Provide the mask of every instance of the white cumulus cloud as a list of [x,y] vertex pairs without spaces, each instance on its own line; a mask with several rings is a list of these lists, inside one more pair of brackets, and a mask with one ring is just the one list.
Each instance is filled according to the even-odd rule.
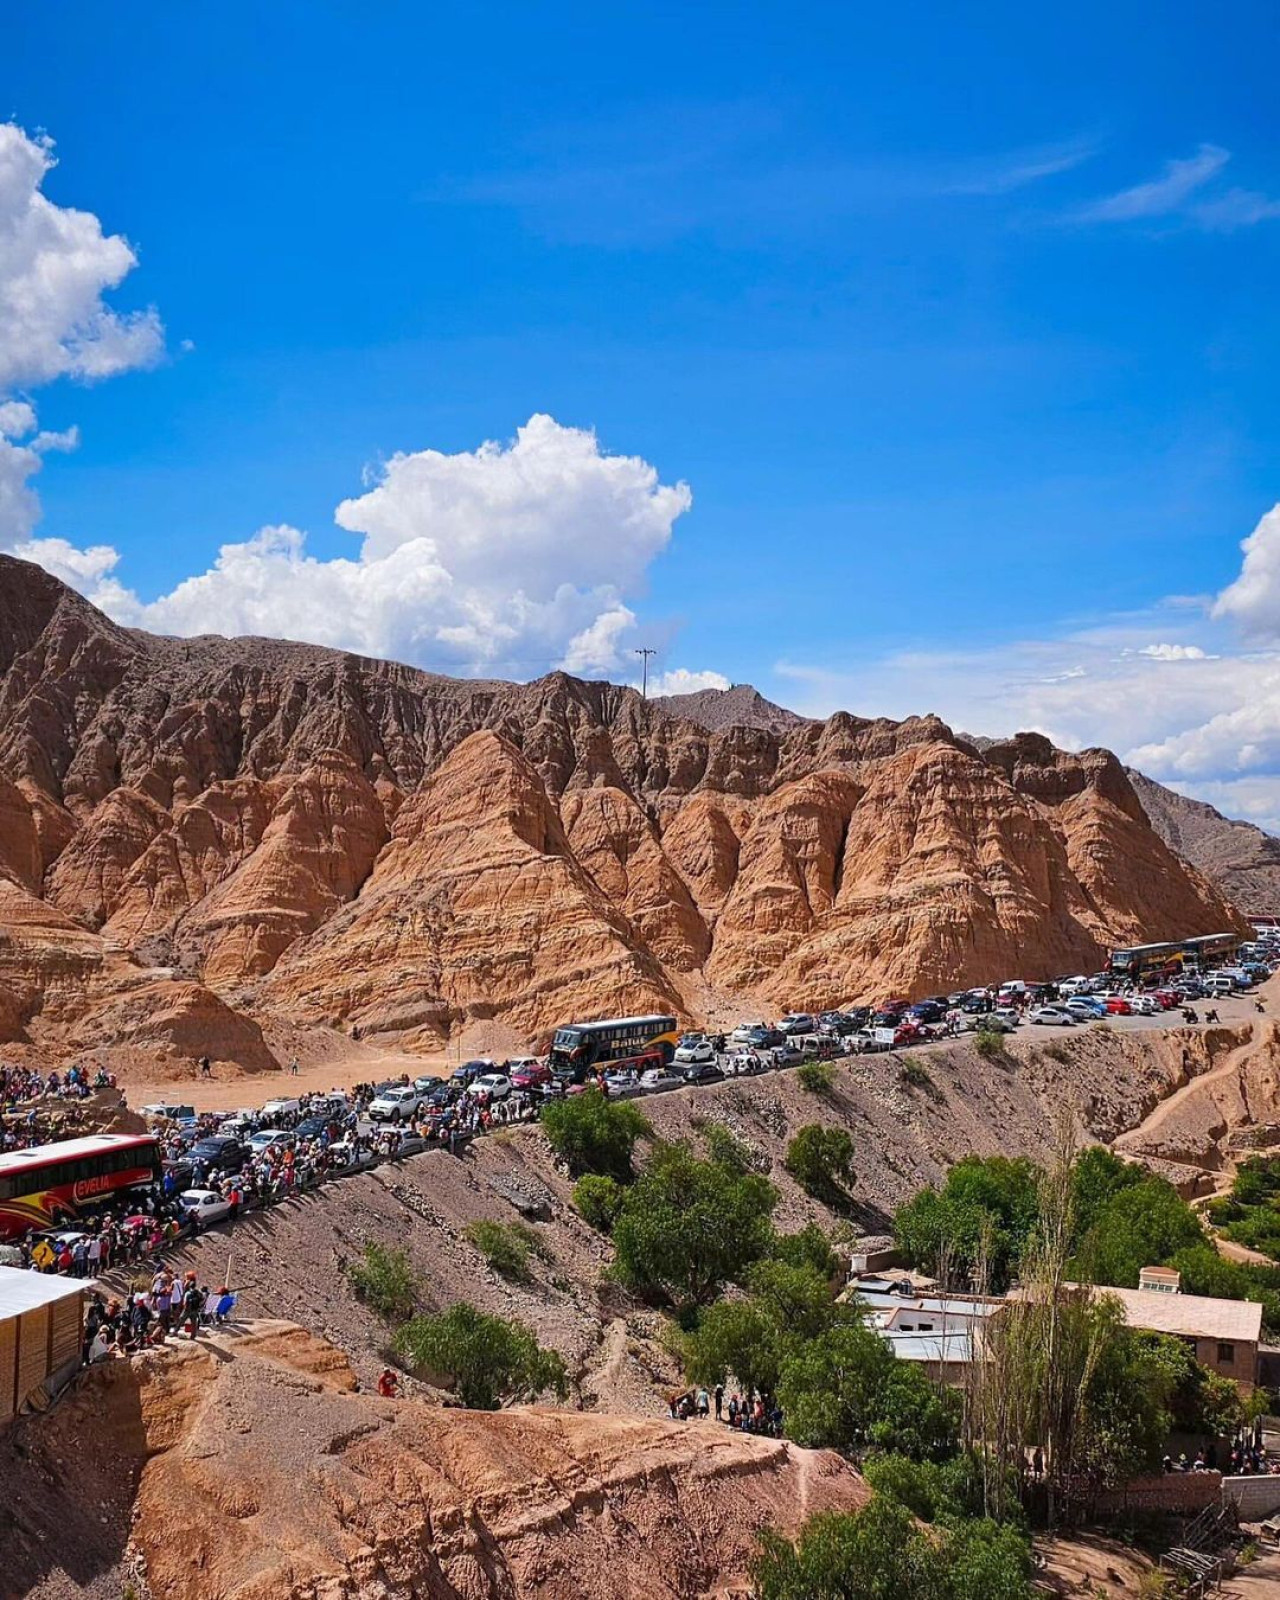
[[65,375],[89,380],[106,377],[157,360],[163,348],[163,329],[154,309],[122,315],[105,305],[103,294],[117,287],[138,261],[132,248],[122,236],[106,234],[93,213],[56,205],[42,193],[43,182],[55,163],[50,139],[30,136],[14,124],[0,124],[0,382],[0,390],[44,384]]
[[731,686],[730,680],[722,674],[712,670],[695,670],[679,667],[649,676],[649,693],[655,697],[696,693],[707,690],[727,691]]
[[626,600],[642,590],[648,567],[669,541],[674,522],[692,503],[687,484],[663,485],[655,468],[640,458],[604,452],[594,433],[535,414],[510,442],[453,454],[429,450],[393,456],[365,494],[341,502],[335,516],[340,526],[363,537],[357,558],[324,560],[307,553],[305,534],[292,527],[267,527],[246,541],[224,545],[213,567],[146,603],[105,570],[100,582],[80,585],[117,620],[167,633],[269,634],[335,646],[448,671],[528,677],[557,666],[585,675],[614,672],[631,665],[627,642],[637,620]]

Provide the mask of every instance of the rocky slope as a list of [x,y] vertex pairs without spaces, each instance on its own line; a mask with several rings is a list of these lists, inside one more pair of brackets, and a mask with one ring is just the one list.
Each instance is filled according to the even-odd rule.
[[1249,823],[1228,818],[1206,803],[1188,798],[1129,768],[1126,773],[1154,829],[1170,848],[1195,865],[1243,914],[1280,914],[1280,839]]
[[727,692],[728,724],[703,695],[646,703],[634,691],[555,674],[530,684],[461,682],[318,648],[259,639],[160,639],[118,627],[40,569],[0,556],[0,1041],[126,1047],[180,1056],[197,1050],[253,1068],[271,1064],[262,1026],[283,1020],[437,1045],[467,1020],[497,1016],[532,1040],[569,1017],[661,1008],[694,1016],[709,993],[764,1007],[835,1004],[897,990],[916,994],[1017,973],[1029,977],[1096,966],[1106,943],[1214,931],[1232,919],[1221,896],[1157,837],[1116,758],[1100,750],[1069,756],[1030,734],[979,752],[936,719],[800,721],[739,688]]
[[[525,1407],[496,1414],[445,1409],[410,1399],[388,1402],[355,1390],[355,1377],[339,1352],[291,1323],[266,1322],[93,1372],[23,1453],[15,1497],[6,1496],[5,1591],[32,1596],[118,1594],[129,1570],[155,1600],[333,1600],[340,1596],[428,1595],[434,1600],[580,1600],[656,1600],[745,1589],[757,1529],[767,1525],[792,1534],[808,1513],[857,1509],[869,1495],[864,1482],[842,1458],[715,1427]],[[77,1495],[63,1493],[65,1459]],[[123,1547],[132,1514],[133,1549]]]

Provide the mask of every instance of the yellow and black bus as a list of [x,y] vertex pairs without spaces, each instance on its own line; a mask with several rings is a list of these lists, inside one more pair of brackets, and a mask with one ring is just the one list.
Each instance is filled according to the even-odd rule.
[[625,1064],[651,1064],[659,1058],[664,1065],[672,1059],[678,1036],[677,1019],[669,1015],[652,1015],[570,1024],[557,1028],[553,1036],[549,1064],[556,1079],[566,1083],[583,1083],[589,1074]]

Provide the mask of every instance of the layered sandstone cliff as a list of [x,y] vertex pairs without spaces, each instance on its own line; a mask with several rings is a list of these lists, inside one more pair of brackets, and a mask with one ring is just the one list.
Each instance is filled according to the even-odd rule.
[[794,719],[737,688],[726,706],[643,700],[632,690],[555,674],[530,684],[457,681],[318,648],[260,639],[159,639],[118,627],[40,569],[0,556],[0,1038],[104,1039],[115,1028],[178,1053],[207,1026],[227,1060],[263,1062],[261,1023],[273,1018],[387,1034],[434,1045],[467,1018],[501,1016],[531,1040],[568,1017],[694,1006],[680,997],[713,989],[765,1007],[831,1005],[895,990],[916,994],[1014,974],[1031,977],[1097,966],[1106,943],[1216,931],[1234,919],[1222,896],[1157,837],[1116,758],[1101,750],[1070,756],[1031,734],[979,752],[937,720]]

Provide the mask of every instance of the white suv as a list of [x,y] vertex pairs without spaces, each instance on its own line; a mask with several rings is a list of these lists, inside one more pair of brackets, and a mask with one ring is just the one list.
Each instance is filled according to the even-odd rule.
[[409,1121],[427,1104],[427,1094],[414,1086],[404,1085],[387,1089],[371,1102],[367,1114],[373,1121]]

